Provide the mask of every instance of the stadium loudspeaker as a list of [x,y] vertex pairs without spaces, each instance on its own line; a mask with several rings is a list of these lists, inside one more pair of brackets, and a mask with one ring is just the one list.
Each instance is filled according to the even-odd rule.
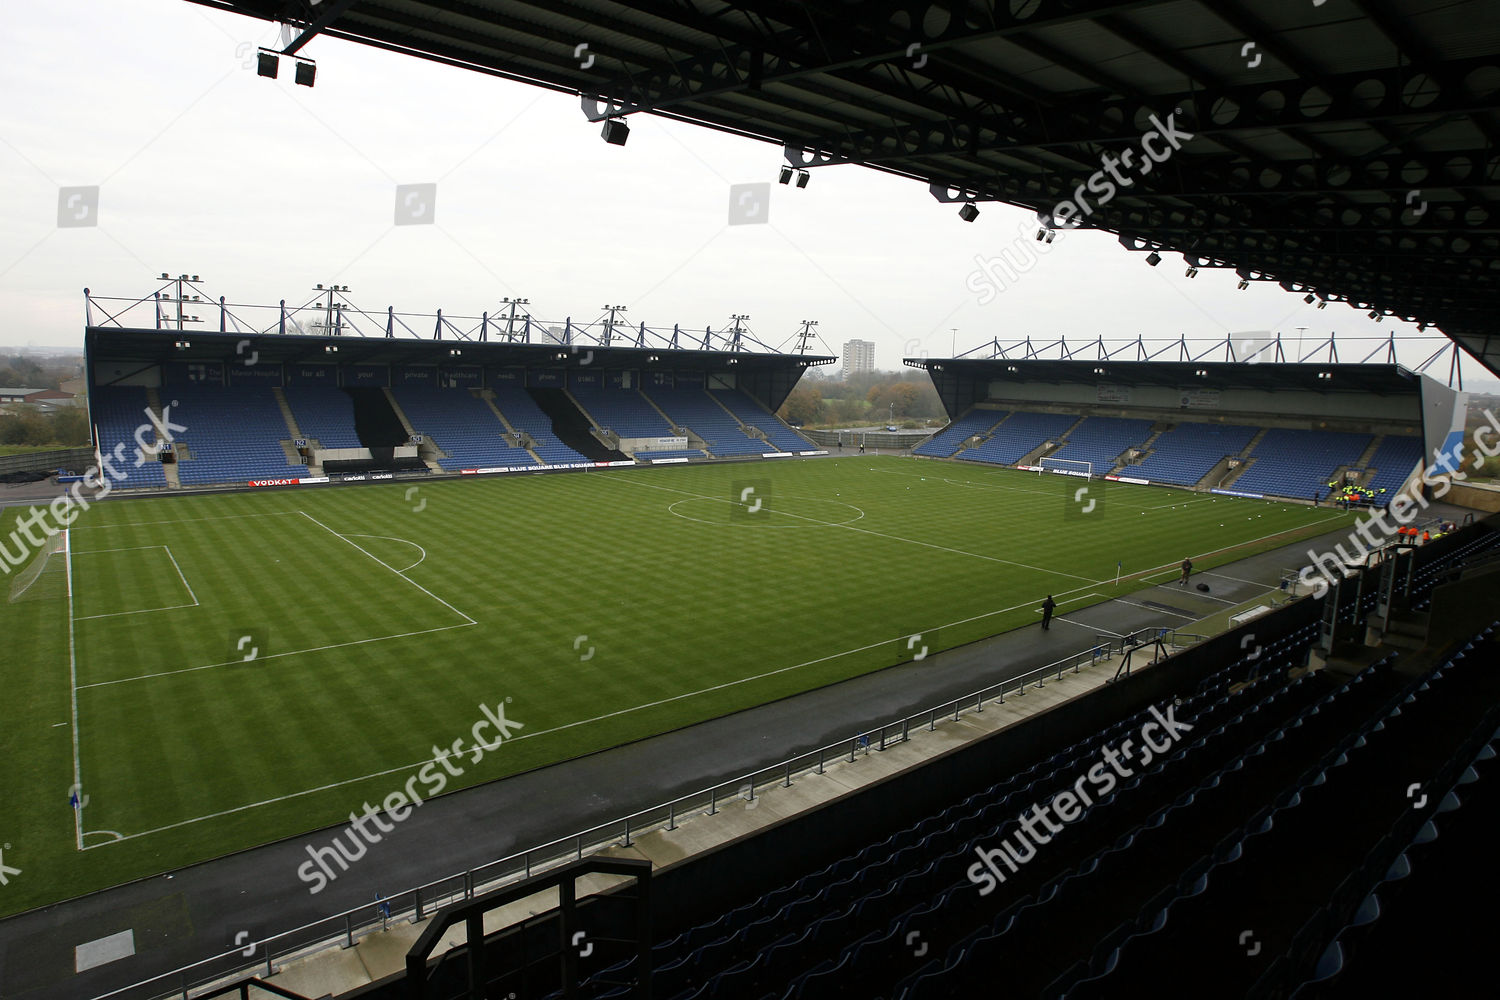
[[278,75],[279,59],[276,53],[265,50],[259,50],[257,58],[257,75],[275,79]]
[[965,204],[959,211],[959,215],[962,220],[966,222],[972,222],[979,216],[979,211],[974,203],[970,202]]
[[314,86],[316,67],[313,62],[296,62],[294,80],[295,84],[305,86],[310,88]]
[[625,121],[618,119],[611,119],[604,122],[601,135],[607,143],[624,146],[629,136],[629,127]]
[[1154,251],[1152,251],[1145,259],[1149,266],[1155,267],[1161,262],[1162,258],[1160,254]]

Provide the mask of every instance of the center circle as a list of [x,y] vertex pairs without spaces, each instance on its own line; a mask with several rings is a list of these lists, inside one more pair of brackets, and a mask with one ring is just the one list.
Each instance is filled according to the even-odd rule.
[[743,525],[755,527],[804,528],[848,525],[864,517],[866,512],[855,506],[841,501],[818,498],[776,496],[761,510],[752,513],[744,506],[727,498],[695,497],[677,501],[668,506],[668,512],[684,519],[717,526],[732,526]]

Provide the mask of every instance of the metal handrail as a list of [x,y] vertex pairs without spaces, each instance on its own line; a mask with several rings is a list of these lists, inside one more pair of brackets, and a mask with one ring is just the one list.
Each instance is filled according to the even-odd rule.
[[[249,948],[234,948],[180,968],[96,996],[93,1000],[109,1000],[157,983],[168,991],[152,995],[188,997],[249,973],[274,975],[276,961],[313,954],[336,943],[352,948],[355,940],[403,918],[415,923],[450,902],[469,898],[511,880],[527,878],[538,872],[582,858],[585,852],[612,845],[629,847],[641,833],[656,829],[675,830],[682,816],[704,806],[708,815],[717,814],[721,802],[734,795],[753,802],[757,789],[776,780],[789,787],[794,776],[824,772],[825,764],[909,741],[913,722],[934,731],[939,719],[958,721],[966,711],[982,712],[987,701],[1005,702],[1007,694],[1024,697],[1028,688],[1045,688],[1046,682],[1123,654],[1127,649],[1145,646],[1166,629],[1151,628],[1120,636],[1099,636],[1092,646],[1042,666],[827,745],[575,833],[424,884],[254,942],[253,949],[262,958],[211,974],[207,967],[245,953]],[[1181,632],[1181,638],[1203,639]],[[189,975],[203,977],[189,983]]]

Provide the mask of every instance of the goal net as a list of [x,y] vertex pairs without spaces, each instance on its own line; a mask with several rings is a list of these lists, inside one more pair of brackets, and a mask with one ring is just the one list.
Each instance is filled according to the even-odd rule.
[[66,551],[67,531],[60,531],[49,537],[30,562],[12,581],[7,601],[12,604],[22,600],[36,600],[63,596],[66,583],[65,578],[66,569],[63,558],[55,556]]
[[1093,476],[1093,466],[1091,461],[1057,459],[1053,458],[1043,458],[1038,461],[1037,470],[1039,476],[1046,473],[1051,473],[1069,475],[1081,477],[1092,480]]

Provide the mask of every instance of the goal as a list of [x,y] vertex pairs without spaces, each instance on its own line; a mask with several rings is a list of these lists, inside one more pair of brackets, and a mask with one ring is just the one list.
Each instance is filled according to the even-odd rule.
[[1050,473],[1076,476],[1092,480],[1093,476],[1093,465],[1091,461],[1058,459],[1049,457],[1038,460],[1037,471],[1039,476],[1046,473]]
[[[16,603],[30,594],[30,599],[59,596],[58,586],[65,582],[62,578],[66,568],[60,559],[53,559],[54,555],[65,550],[67,541],[67,531],[59,531],[49,537],[25,569],[20,572],[12,582],[8,598],[8,603]],[[48,582],[48,586],[35,586],[44,579]]]

